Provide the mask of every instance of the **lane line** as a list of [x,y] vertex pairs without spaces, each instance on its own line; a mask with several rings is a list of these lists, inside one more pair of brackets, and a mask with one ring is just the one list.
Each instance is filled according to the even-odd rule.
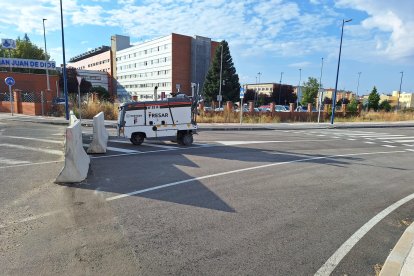
[[[50,143],[61,144],[65,143],[63,141],[51,140],[47,139],[35,138],[27,137],[11,136],[2,135],[1,137],[16,139],[29,140],[43,142]],[[62,136],[64,136],[63,133]]]
[[174,146],[165,145],[157,144],[148,143],[144,143],[141,145],[148,146],[163,148],[169,149],[172,148],[177,149],[180,147]]
[[391,145],[382,145],[383,147],[394,148],[397,146]]
[[387,137],[382,137],[376,138],[380,140],[384,139],[389,140],[404,139],[414,139],[414,137],[410,137],[403,136],[399,137],[392,137],[386,138]]
[[319,156],[308,158],[298,159],[290,161],[281,162],[273,163],[251,167],[224,172],[192,178],[174,182],[161,185],[153,187],[135,191],[128,193],[106,198],[106,201],[111,201],[135,195],[166,188],[196,181],[232,174],[249,171],[271,167],[289,164],[310,161],[314,160],[329,159],[334,159],[343,157],[367,155],[384,154],[402,153],[406,153],[406,151],[387,151],[385,152],[372,152],[358,153],[337,155],[325,156]]
[[405,149],[408,151],[414,152],[414,149]]
[[1,157],[0,158],[0,163],[2,163],[6,165],[16,165],[25,164],[29,164],[32,162],[26,161],[11,159],[9,159]]
[[131,153],[138,153],[141,151],[133,150],[125,149],[113,147],[108,147],[107,145],[107,150],[118,152]]
[[396,140],[396,142],[401,143],[410,143],[414,142],[414,140]]
[[38,165],[50,164],[55,163],[64,162],[64,160],[57,160],[55,161],[50,161],[34,163],[23,164],[8,166],[0,166],[0,169],[12,168],[19,167],[31,166]]
[[119,157],[132,155],[136,155],[152,153],[166,152],[171,151],[186,150],[193,149],[211,147],[215,145],[207,145],[209,146],[204,145],[202,146],[194,146],[182,148],[167,149],[155,150],[148,151],[144,151],[133,153],[117,154],[113,155],[95,156],[90,156],[91,159],[98,159],[115,157]]
[[0,224],[0,229],[5,228],[11,225],[16,224],[27,222],[43,218],[58,214],[63,212],[63,210],[56,210],[58,211],[53,211],[44,213],[39,215],[32,216],[22,219],[16,221],[8,222],[4,224]]
[[374,142],[367,141],[363,143],[370,144],[377,144]]
[[414,193],[413,193],[391,205],[379,213],[366,223],[360,228],[346,241],[338,248],[335,252],[315,274],[315,276],[326,276],[330,275],[341,261],[358,242],[379,222],[395,210],[401,206],[414,198]]
[[0,147],[6,147],[19,149],[26,150],[34,151],[51,154],[61,156],[63,156],[63,151],[49,149],[39,148],[28,147],[20,145],[9,144],[3,143],[4,144],[0,144]]
[[325,141],[323,142],[330,141],[336,141],[338,140],[330,139],[326,140],[314,139],[309,140],[303,139],[305,140],[297,140],[285,141],[281,140],[263,141],[211,141],[219,144],[227,146],[236,145],[241,145],[256,144],[275,143],[293,143],[300,142],[298,143],[305,142],[320,142]]
[[414,147],[414,145],[410,144],[403,144],[404,146],[413,147]]

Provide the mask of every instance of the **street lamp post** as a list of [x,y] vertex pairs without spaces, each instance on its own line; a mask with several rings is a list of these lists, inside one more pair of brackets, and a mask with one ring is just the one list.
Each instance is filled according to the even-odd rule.
[[332,102],[332,107],[331,124],[335,123],[334,122],[335,111],[336,105],[336,98],[338,81],[340,64],[341,54],[342,45],[343,35],[344,24],[353,20],[351,19],[347,20],[343,20],[342,25],[341,34],[340,45],[338,61],[337,69],[336,80],[335,89]]
[[399,100],[401,91],[403,76],[403,71],[400,72],[401,76],[400,84],[399,88],[397,100],[397,112],[399,109]]
[[221,109],[222,97],[222,71],[223,55],[223,45],[221,42],[221,57],[220,72],[220,76],[219,93],[219,110]]
[[359,93],[358,92],[359,92],[359,88],[360,78],[361,72],[358,72],[358,77],[357,86],[357,99],[359,97]]
[[[46,40],[45,29],[45,21],[48,19],[43,19],[43,28],[44,36],[45,58],[45,63],[46,63],[48,59],[47,52]],[[47,91],[50,91],[50,88],[49,73],[46,65],[46,69],[47,85]]]
[[299,70],[300,78],[299,76],[299,81],[297,89],[297,102],[296,107],[300,106],[299,105],[300,88],[301,78],[301,67]]
[[61,22],[61,26],[62,44],[63,64],[63,80],[64,88],[65,102],[65,106],[66,120],[69,120],[69,111],[68,100],[67,81],[66,70],[65,51],[64,35],[63,20],[63,15],[62,0],[60,0],[60,4]]
[[322,89],[322,83],[321,83],[323,71],[323,64],[324,58],[321,58],[322,62],[321,60],[321,71],[319,83],[319,89],[318,106],[318,124],[320,121],[320,117],[322,101],[322,95],[323,97],[322,92],[323,94]]
[[[256,99],[255,108],[258,104],[256,103],[258,103],[258,99],[259,93],[256,92]],[[260,86],[260,78],[262,73],[260,72],[257,73],[258,77],[258,82]]]
[[281,102],[281,98],[282,86],[282,82],[283,72],[281,72],[280,80],[279,95],[278,103],[280,106]]

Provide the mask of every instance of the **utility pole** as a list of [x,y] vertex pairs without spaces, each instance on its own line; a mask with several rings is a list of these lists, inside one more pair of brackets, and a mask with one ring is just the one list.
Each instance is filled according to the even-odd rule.
[[[48,19],[43,19],[43,28],[44,36],[45,58],[45,63],[47,63],[48,59],[47,54],[46,37],[45,32],[45,21]],[[47,85],[47,92],[51,91],[50,90],[49,71],[48,73],[47,65],[46,65],[46,69]]]
[[221,42],[221,57],[220,72],[220,76],[219,93],[219,110],[221,110],[222,96],[222,71],[223,55],[223,45]]
[[280,81],[279,97],[278,102],[279,106],[281,103],[281,98],[282,86],[282,82],[283,72],[281,72]]
[[397,112],[399,109],[399,100],[401,91],[403,76],[403,71],[400,72],[401,76],[400,84],[399,88],[397,102]]
[[321,71],[319,85],[319,89],[318,112],[318,124],[320,121],[320,117],[322,101],[323,92],[322,91],[322,83],[321,83],[323,71],[323,64],[324,58],[320,58],[322,59],[321,66]]
[[335,111],[336,105],[336,98],[338,81],[340,64],[341,56],[342,42],[343,38],[343,34],[344,24],[353,20],[351,19],[347,20],[343,20],[342,24],[341,35],[339,53],[337,69],[336,80],[335,89],[332,101],[332,107],[331,124],[335,123],[334,122]]
[[359,97],[359,93],[358,92],[359,92],[359,88],[360,78],[361,72],[358,72],[358,77],[357,88],[357,99]]
[[301,78],[301,67],[299,70],[300,76],[298,85],[297,90],[297,103],[296,107],[300,106],[299,105],[300,88]]

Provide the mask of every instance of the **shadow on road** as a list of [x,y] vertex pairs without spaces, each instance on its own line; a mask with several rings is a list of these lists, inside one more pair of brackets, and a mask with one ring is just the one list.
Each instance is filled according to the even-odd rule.
[[[181,150],[144,154],[128,155],[106,158],[92,158],[88,177],[84,182],[77,184],[66,184],[66,186],[76,189],[98,190],[110,193],[107,197],[141,191],[133,196],[192,206],[226,212],[237,212],[229,205],[214,192],[208,188],[195,177],[264,165],[286,162],[301,163],[309,163],[333,166],[344,167],[364,159],[360,157],[345,156],[341,157],[333,157],[322,155],[302,154],[286,151],[264,149],[259,146],[255,148],[243,146],[217,146],[213,147],[205,147],[188,150]],[[187,182],[150,191],[144,190],[181,181],[190,180]],[[274,166],[274,174],[283,173],[283,166]],[[226,182],[233,174],[227,174],[223,176],[216,176],[215,179],[226,176]],[[250,173],[244,172],[248,178]],[[253,177],[250,182],[255,183]],[[274,183],[277,184],[277,176]]]

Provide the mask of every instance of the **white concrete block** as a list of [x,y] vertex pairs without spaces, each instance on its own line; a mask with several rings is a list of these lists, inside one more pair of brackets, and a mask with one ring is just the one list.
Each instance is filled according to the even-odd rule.
[[93,117],[93,139],[87,150],[87,153],[106,153],[107,148],[107,144],[109,136],[104,124],[104,114],[105,113],[101,112],[100,113]]
[[62,170],[54,182],[59,183],[69,183],[80,182],[86,179],[88,173],[90,161],[90,157],[86,153],[83,147],[81,125],[78,119],[74,124],[66,128],[65,143],[65,159],[64,166]]
[[69,126],[72,126],[78,119],[72,110],[71,112],[70,110],[69,122]]

